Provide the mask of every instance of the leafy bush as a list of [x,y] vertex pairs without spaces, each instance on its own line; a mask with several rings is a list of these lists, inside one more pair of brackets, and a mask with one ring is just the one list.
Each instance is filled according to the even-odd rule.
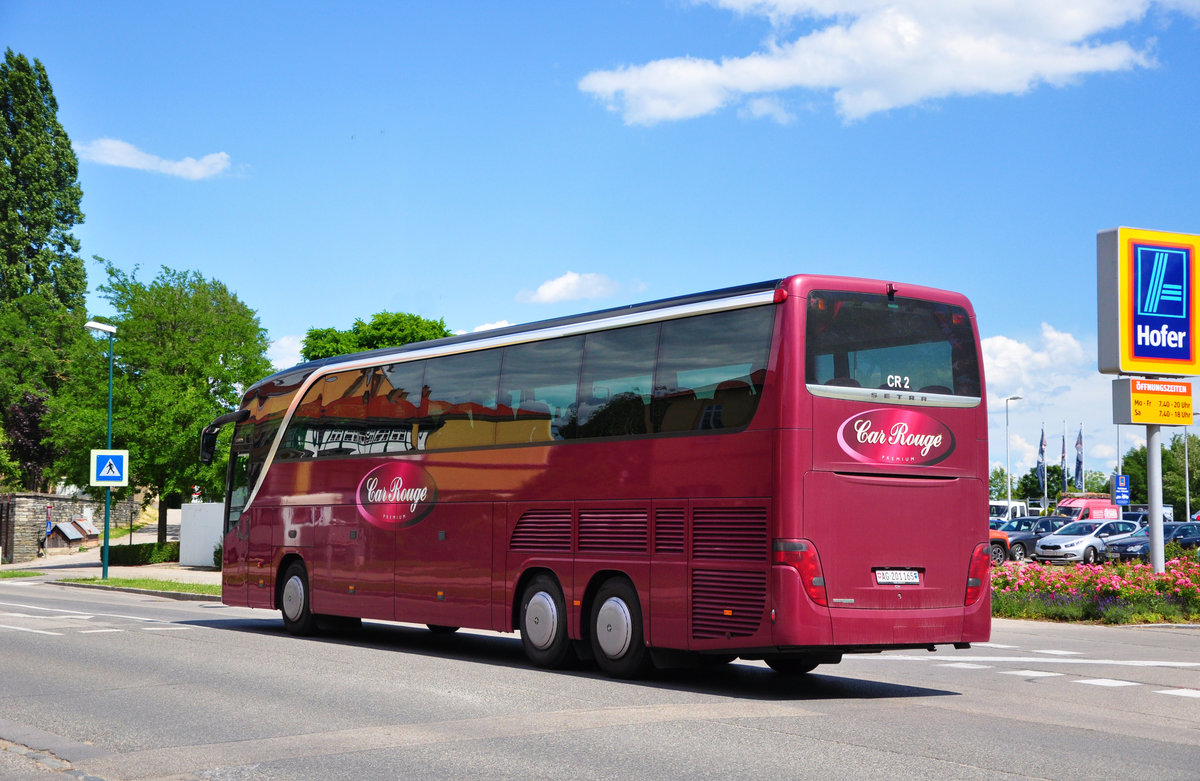
[[1156,575],[1148,564],[1084,565],[1056,567],[1010,562],[992,571],[992,597],[993,615],[1001,617],[1072,621],[1100,621],[1106,623],[1155,623],[1200,621],[1200,561],[1190,557],[1172,557],[1166,563],[1166,572]]
[[115,566],[136,566],[167,562],[179,562],[179,541],[162,543],[150,543],[130,545],[110,546],[109,551],[109,564]]
[[223,544],[219,544],[214,546],[213,555],[213,568],[221,569],[223,565]]

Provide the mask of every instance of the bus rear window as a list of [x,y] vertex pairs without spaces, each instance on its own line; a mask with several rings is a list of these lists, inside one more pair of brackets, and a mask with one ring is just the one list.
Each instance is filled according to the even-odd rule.
[[979,363],[971,320],[964,308],[937,302],[871,294],[813,290],[808,299],[806,334],[806,384],[838,387],[882,389],[980,398],[981,392]]

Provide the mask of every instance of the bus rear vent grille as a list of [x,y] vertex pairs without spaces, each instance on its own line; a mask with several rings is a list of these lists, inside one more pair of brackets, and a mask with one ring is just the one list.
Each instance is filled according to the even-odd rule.
[[697,639],[713,639],[750,636],[756,633],[762,621],[766,602],[766,574],[761,572],[694,570],[692,580],[692,638]]
[[560,551],[569,552],[571,548],[571,510],[565,509],[531,510],[524,513],[518,521],[510,539],[510,549],[517,550],[550,551]]
[[729,508],[693,508],[693,558],[726,559],[750,561],[766,561],[768,554],[767,514],[765,507],[733,507]]
[[584,552],[593,552],[646,553],[647,543],[648,516],[645,509],[593,509],[581,510],[579,514],[579,551]]
[[661,554],[681,554],[685,552],[685,508],[681,507],[674,508],[658,508],[655,512],[655,552]]

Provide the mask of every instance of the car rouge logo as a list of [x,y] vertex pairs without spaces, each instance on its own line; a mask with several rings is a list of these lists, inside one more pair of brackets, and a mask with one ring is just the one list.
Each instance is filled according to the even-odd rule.
[[875,409],[863,412],[848,419],[842,424],[838,432],[839,445],[849,455],[859,462],[881,464],[933,465],[950,456],[954,449],[954,435],[948,427],[934,418],[913,410]]
[[372,525],[384,527],[404,527],[416,524],[432,510],[437,500],[436,484],[427,471],[417,464],[405,462],[393,462],[375,468],[362,479],[357,490],[357,502],[359,511]]

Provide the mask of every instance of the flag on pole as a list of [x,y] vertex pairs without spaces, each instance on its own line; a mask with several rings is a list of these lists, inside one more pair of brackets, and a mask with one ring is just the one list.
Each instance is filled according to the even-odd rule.
[[1081,426],[1075,447],[1076,453],[1074,480],[1077,491],[1084,491],[1083,452],[1082,426]]
[[1064,430],[1062,445],[1062,450],[1060,458],[1061,484],[1062,485],[1061,489],[1064,493],[1069,490],[1069,483],[1068,474],[1066,471],[1066,455],[1065,432]]
[[1037,465],[1036,469],[1040,487],[1044,494],[1046,487],[1046,465],[1045,461],[1046,439],[1043,425],[1041,436]]

